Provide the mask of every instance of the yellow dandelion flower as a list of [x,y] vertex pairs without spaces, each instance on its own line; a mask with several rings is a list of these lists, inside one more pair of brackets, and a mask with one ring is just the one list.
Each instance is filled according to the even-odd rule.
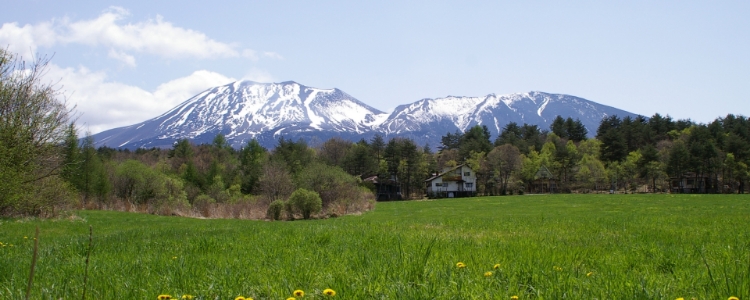
[[588,277],[592,276],[594,273],[595,272],[589,272],[585,275]]
[[194,296],[187,294],[183,294],[185,295],[182,295],[181,299],[190,300],[194,299]]
[[171,299],[171,296],[170,295],[162,294],[157,297],[158,300],[167,300]]
[[493,269],[499,269],[501,265],[499,264],[495,264],[493,267]]
[[731,296],[727,299],[730,300],[739,300],[739,298],[735,296]]
[[242,296],[238,296],[234,299],[237,300],[246,300],[246,298]]
[[485,277],[489,277],[493,275],[493,272],[489,271],[485,272],[484,275]]
[[513,297],[512,295],[510,299],[513,300],[517,300],[520,298],[518,296],[514,295]]
[[678,297],[680,298],[676,298],[676,300],[684,300],[684,298],[682,297]]
[[25,239],[28,239],[28,237],[26,236],[22,237]]
[[458,262],[456,265],[457,268],[464,268],[467,266],[462,262]]
[[328,288],[323,291],[323,293],[324,295],[329,296],[335,296],[336,294],[336,292],[332,289]]
[[293,297],[290,297],[285,300],[297,300]]
[[297,297],[304,297],[304,291],[300,290],[295,290],[293,293],[294,296]]

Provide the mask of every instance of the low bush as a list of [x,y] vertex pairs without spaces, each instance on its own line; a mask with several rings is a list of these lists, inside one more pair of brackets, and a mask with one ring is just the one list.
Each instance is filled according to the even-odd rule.
[[271,202],[268,208],[267,213],[267,218],[269,218],[273,220],[279,220],[281,219],[281,215],[284,210],[285,202],[280,200],[276,200],[272,202]]
[[312,215],[312,214],[320,212],[322,209],[322,201],[320,196],[315,192],[300,188],[293,192],[288,201],[289,206],[291,209],[290,213],[301,213],[304,219],[309,219]]

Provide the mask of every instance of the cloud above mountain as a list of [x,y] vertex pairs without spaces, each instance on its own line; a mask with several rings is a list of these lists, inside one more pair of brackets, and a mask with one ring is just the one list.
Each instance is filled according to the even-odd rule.
[[85,112],[79,116],[78,123],[83,130],[94,133],[114,127],[127,125],[142,121],[160,114],[208,88],[229,83],[237,80],[218,73],[205,70],[196,71],[189,75],[163,83],[151,91],[135,86],[108,80],[107,75],[103,72],[92,71],[84,67],[72,68],[64,68],[54,65],[50,65],[45,78],[50,82],[57,83],[70,106],[76,105],[76,111]]
[[156,18],[134,22],[125,22],[130,15],[126,8],[112,6],[93,19],[72,21],[68,18],[56,19],[36,24],[26,24],[21,26],[17,23],[4,23],[0,29],[0,45],[9,45],[9,51],[28,57],[35,55],[40,47],[51,47],[56,45],[77,44],[108,49],[108,57],[118,60],[132,67],[136,65],[135,54],[147,54],[169,59],[194,58],[202,59],[236,57],[244,57],[255,61],[262,57],[273,59],[283,58],[280,54],[268,51],[259,52],[252,49],[242,48],[235,44],[217,41],[198,31],[177,26],[157,14]]

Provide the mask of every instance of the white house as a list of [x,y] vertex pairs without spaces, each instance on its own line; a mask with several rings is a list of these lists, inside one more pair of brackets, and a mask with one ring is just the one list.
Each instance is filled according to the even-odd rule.
[[426,180],[425,179],[426,190],[428,197],[461,197],[472,196],[476,194],[476,174],[470,167],[465,164],[462,164],[457,166],[445,168],[442,172]]

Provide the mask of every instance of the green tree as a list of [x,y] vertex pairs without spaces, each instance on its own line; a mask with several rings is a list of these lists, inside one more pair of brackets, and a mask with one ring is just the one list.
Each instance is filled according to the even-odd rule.
[[81,150],[79,144],[78,134],[74,123],[71,123],[66,131],[66,136],[62,146],[63,150],[63,163],[60,174],[62,178],[73,186],[79,191],[81,191],[81,171],[82,165]]
[[521,154],[518,148],[510,144],[506,144],[494,148],[487,156],[487,161],[494,176],[500,184],[500,192],[503,196],[507,193],[510,180],[522,167],[522,161]]
[[319,195],[315,192],[300,188],[294,191],[289,198],[287,202],[294,212],[302,213],[304,219],[309,219],[312,215],[312,214],[320,212],[322,208],[322,201]]
[[594,155],[588,153],[583,155],[579,163],[580,166],[576,174],[576,178],[583,186],[583,187],[597,191],[606,185],[608,179],[606,170],[604,164]]
[[495,141],[495,146],[500,146],[506,144],[510,144],[515,146],[520,149],[526,148],[521,144],[524,144],[523,133],[522,129],[516,122],[510,122],[503,127],[503,128]]
[[463,134],[460,139],[459,152],[460,157],[463,159],[470,157],[471,152],[481,152],[488,153],[492,148],[492,144],[490,141],[490,134],[488,129],[486,126],[482,126],[476,125]]
[[267,150],[260,145],[256,139],[252,139],[247,142],[247,145],[240,150],[240,166],[242,179],[241,180],[241,191],[247,195],[256,191],[258,182],[260,178],[263,164],[264,164],[267,158]]
[[577,117],[575,121],[569,117],[566,121],[565,125],[566,127],[567,135],[569,139],[575,142],[579,142],[587,139],[588,131],[587,129]]
[[627,143],[622,131],[622,121],[615,115],[603,118],[597,131],[597,139],[602,142],[600,153],[600,160],[606,163],[621,162],[627,157],[628,151],[627,153],[628,148]]
[[[71,121],[71,112],[63,101],[59,100],[59,92],[53,85],[42,83],[42,77],[50,60],[42,58],[27,65],[23,60],[0,48],[0,214],[39,214],[51,207],[52,203],[45,204],[38,199],[33,199],[32,195],[45,188],[53,188],[52,193],[44,193],[52,195],[59,186],[43,184],[35,184],[45,179],[58,176],[62,163],[59,145],[63,144]],[[47,207],[42,210],[40,206]]]
[[537,173],[542,165],[542,159],[538,152],[532,149],[527,155],[522,155],[522,164],[520,172],[520,176],[524,183],[525,187],[530,187],[535,178],[536,173]]
[[[562,116],[558,115],[553,121],[550,126],[550,131],[559,137],[563,139],[567,139],[568,137],[568,129],[566,125],[566,121]],[[569,118],[571,121],[573,120]]]

